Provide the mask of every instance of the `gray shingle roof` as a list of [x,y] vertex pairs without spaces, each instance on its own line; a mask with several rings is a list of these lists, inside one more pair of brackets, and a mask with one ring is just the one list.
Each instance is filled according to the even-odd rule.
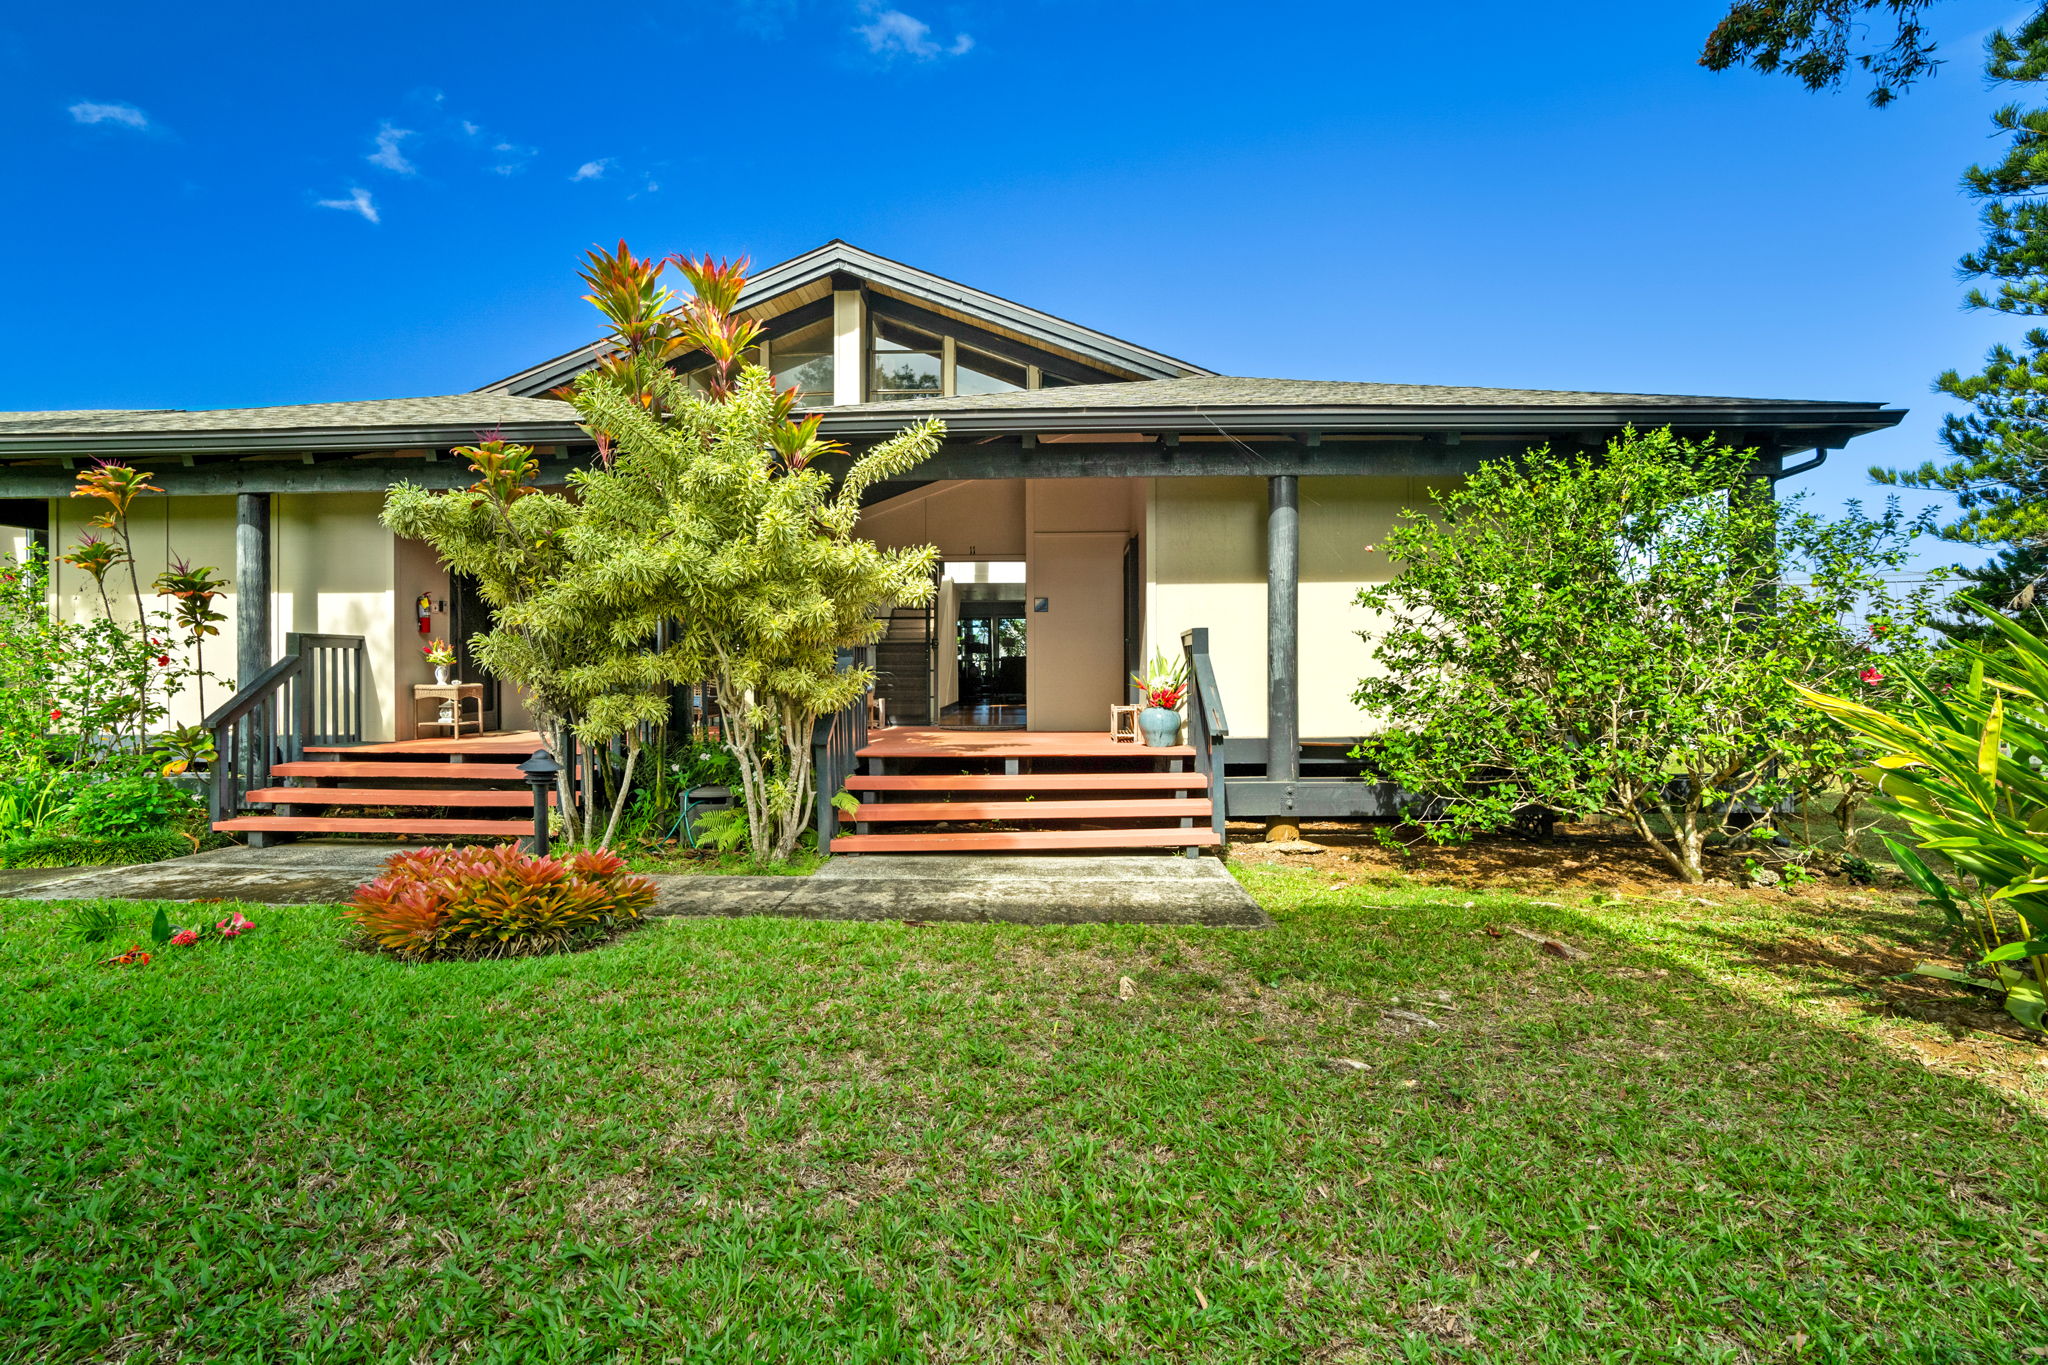
[[450,428],[470,428],[480,432],[504,426],[535,423],[575,425],[575,410],[559,400],[522,398],[501,394],[460,394],[445,396],[193,411],[175,409],[0,412],[0,437],[53,436],[87,438],[100,435],[187,434]]
[[950,398],[928,398],[845,406],[828,410],[835,414],[943,414],[951,412],[994,413],[1010,410],[1046,410],[1226,407],[1393,408],[1717,408],[1880,406],[1800,400],[1487,388],[1454,386],[1216,376],[1199,377],[1062,387]]

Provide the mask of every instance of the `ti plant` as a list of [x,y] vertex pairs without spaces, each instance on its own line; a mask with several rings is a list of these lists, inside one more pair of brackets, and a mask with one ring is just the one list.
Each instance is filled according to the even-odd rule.
[[1915,968],[1921,974],[2001,991],[2009,1014],[2031,1029],[2048,1031],[2048,999],[2042,991],[2048,965],[2048,644],[2002,615],[1971,602],[1997,629],[1989,647],[1963,646],[1970,671],[1966,680],[1944,689],[1909,676],[1906,696],[1886,710],[1800,688],[1803,698],[1868,743],[1876,758],[1870,772],[1891,809],[1908,825],[1919,851],[1939,852],[1961,876],[1961,886],[1950,886],[1913,850],[1886,840],[1901,869],[1955,927],[1971,936],[1980,955],[1976,975],[1928,963]]
[[226,619],[224,614],[213,610],[212,603],[230,580],[212,578],[213,566],[192,567],[181,557],[157,577],[154,586],[159,595],[173,598],[173,621],[185,633],[194,650],[194,668],[198,691],[199,708],[202,715],[206,712],[204,691],[206,676],[203,660],[203,644],[206,637],[219,635],[218,625]]

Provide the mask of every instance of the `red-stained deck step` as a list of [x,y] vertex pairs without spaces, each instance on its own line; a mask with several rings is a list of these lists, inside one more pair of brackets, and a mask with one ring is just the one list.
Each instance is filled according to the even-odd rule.
[[1060,851],[1213,846],[1220,842],[1212,829],[1207,826],[1189,829],[1161,828],[934,833],[847,834],[833,836],[832,853],[1000,852]]
[[402,779],[427,779],[436,781],[523,782],[525,778],[514,764],[458,762],[401,762],[295,761],[273,764],[269,772],[275,777],[350,779],[375,778]]
[[448,835],[516,838],[532,835],[532,821],[409,817],[397,818],[269,816],[242,816],[216,822],[212,828],[223,831],[318,834],[323,833],[360,833],[399,836]]
[[1107,773],[906,775],[856,775],[848,779],[845,786],[852,792],[942,792],[1159,791],[1208,790],[1210,778],[1200,773],[1127,772]]
[[1209,798],[1118,800],[986,801],[861,803],[852,819],[865,823],[991,821],[1053,822],[1091,820],[1146,820],[1190,818],[1208,821],[1213,809]]
[[[500,807],[532,810],[532,793],[526,790],[469,789],[465,790],[430,790],[399,788],[365,788],[275,787],[253,790],[245,797],[249,802],[278,805],[336,805],[374,807]],[[549,791],[550,804],[554,802],[555,792]]]

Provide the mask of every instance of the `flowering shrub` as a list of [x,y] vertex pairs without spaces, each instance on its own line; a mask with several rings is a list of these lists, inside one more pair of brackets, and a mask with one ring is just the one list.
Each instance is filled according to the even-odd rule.
[[654,900],[654,883],[626,875],[624,861],[604,850],[579,852],[562,859],[526,854],[511,846],[483,848],[430,848],[393,855],[380,878],[360,888],[344,913],[374,947],[406,958],[515,956],[551,952],[592,944],[639,920]]

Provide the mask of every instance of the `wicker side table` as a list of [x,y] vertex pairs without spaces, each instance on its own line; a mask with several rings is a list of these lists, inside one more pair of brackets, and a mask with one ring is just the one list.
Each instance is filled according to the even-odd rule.
[[[467,725],[477,734],[483,733],[482,683],[451,682],[447,684],[426,683],[413,685],[414,715],[414,738],[426,738],[428,730],[445,732],[451,737],[459,737]],[[435,713],[431,716],[421,716],[421,702],[435,703]],[[465,701],[474,703],[474,714],[464,717],[463,706]]]

